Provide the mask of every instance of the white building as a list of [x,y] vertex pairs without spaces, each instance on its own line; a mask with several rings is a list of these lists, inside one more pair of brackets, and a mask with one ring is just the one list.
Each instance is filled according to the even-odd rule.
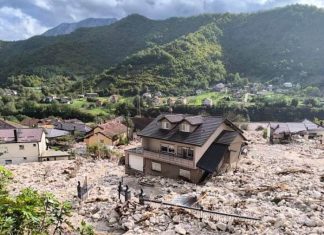
[[282,85],[286,88],[292,88],[293,86],[291,82],[286,82]]
[[0,165],[13,164],[17,164],[31,162],[36,162],[45,160],[70,159],[70,157],[68,153],[60,151],[55,151],[47,149],[45,134],[42,128],[23,128],[21,129],[6,129],[0,130]]
[[207,98],[206,97],[203,101],[202,105],[209,107],[210,107],[214,104],[213,103],[212,99]]

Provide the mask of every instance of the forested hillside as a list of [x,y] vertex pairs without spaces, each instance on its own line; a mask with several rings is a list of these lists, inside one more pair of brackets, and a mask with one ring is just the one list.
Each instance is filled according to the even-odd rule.
[[25,73],[46,76],[53,73],[60,73],[88,78],[94,74],[102,72],[102,70],[122,61],[128,56],[153,44],[161,44],[169,42],[179,37],[195,31],[201,26],[207,23],[216,16],[203,16],[187,18],[173,18],[163,21],[154,21],[139,15],[131,15],[111,25],[93,28],[84,28],[67,35],[52,37],[37,36],[24,41],[12,42],[6,44],[0,50],[0,80],[4,81],[9,75]]
[[324,11],[314,7],[296,5],[263,12],[248,14],[214,14],[185,18],[172,18],[160,21],[148,19],[139,15],[131,15],[111,25],[93,28],[81,29],[68,35],[53,37],[38,36],[24,41],[5,43],[0,43],[0,81],[5,81],[10,74],[36,74],[44,77],[54,74],[84,78],[91,81],[95,76],[94,85],[102,89],[120,89],[122,93],[128,92],[132,93],[146,85],[158,89],[165,90],[169,87],[168,92],[174,93],[173,89],[182,84],[181,91],[185,92],[194,88],[205,87],[216,81],[226,81],[226,74],[239,73],[241,77],[246,77],[250,80],[258,80],[272,83],[290,81],[303,85],[314,84],[324,88]]
[[245,15],[241,15],[238,17],[233,17],[231,21],[221,27],[223,31],[223,36],[221,42],[226,60],[226,66],[229,71],[234,71],[253,78],[265,81],[276,79],[283,81],[293,81],[302,83],[314,82],[324,87],[324,29],[323,25],[324,19],[324,11],[315,7],[296,5],[255,14]]
[[115,68],[108,70],[99,76],[97,82],[100,87],[107,87],[111,90],[117,90],[123,94],[132,94],[136,95],[144,86],[152,90],[157,90],[167,94],[187,94],[192,93],[192,87],[206,89],[211,84],[225,79],[226,71],[221,60],[222,54],[218,39],[221,35],[221,30],[214,24],[201,27],[197,32],[184,36],[169,43],[160,46],[156,45],[141,51],[129,57]]

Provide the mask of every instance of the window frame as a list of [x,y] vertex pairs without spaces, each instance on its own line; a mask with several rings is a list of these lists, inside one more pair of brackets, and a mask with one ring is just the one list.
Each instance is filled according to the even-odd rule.
[[185,132],[190,132],[190,124],[184,122],[180,124],[180,131]]
[[168,130],[172,127],[171,126],[170,122],[166,121],[162,121],[161,125],[162,129],[164,129]]
[[[168,155],[173,155],[173,157],[176,153],[176,146],[171,144],[161,143],[160,146],[160,153]],[[162,148],[166,148],[166,151],[162,151]],[[169,150],[172,149],[172,151]]]
[[[184,146],[179,146],[180,150],[181,148],[180,153],[180,157],[185,158],[183,159],[193,160],[194,158],[194,149],[190,147]],[[191,155],[189,154],[190,152],[191,154]]]

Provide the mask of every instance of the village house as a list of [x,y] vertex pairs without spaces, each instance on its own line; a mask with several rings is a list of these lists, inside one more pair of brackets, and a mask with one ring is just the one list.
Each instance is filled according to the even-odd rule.
[[55,160],[66,160],[71,158],[67,152],[57,151],[52,150],[47,148],[45,134],[42,128],[23,128],[21,129],[4,129],[0,130],[0,165],[13,164],[17,164],[29,162],[33,162]]
[[161,100],[158,96],[154,96],[151,101],[153,102],[151,103],[155,106],[159,106],[161,104]]
[[63,130],[71,132],[73,134],[79,133],[81,134],[85,134],[92,130],[91,129],[91,128],[81,121],[77,119],[72,119],[68,120],[59,120],[56,122],[54,124],[55,129]]
[[142,146],[137,148],[129,149],[125,151],[125,171],[129,174],[140,173],[145,174],[160,175],[171,178],[184,178],[192,182],[197,183],[204,181],[209,176],[213,174],[222,172],[236,165],[240,157],[241,149],[245,144],[246,139],[243,135],[241,130],[228,120],[220,117],[210,116],[194,116],[179,114],[161,114],[149,124],[138,134],[142,139]]
[[0,119],[0,129],[12,129],[19,128],[23,128],[26,127],[17,123],[6,120]]
[[226,91],[225,90],[225,85],[223,83],[219,83],[217,84],[213,87],[213,91],[218,92]]
[[167,105],[171,106],[175,105],[175,101],[176,102],[174,98],[170,97],[167,99]]
[[267,131],[267,138],[270,143],[273,144],[287,143],[291,142],[294,136],[301,136],[305,138],[305,139],[312,138],[316,138],[322,139],[322,143],[324,140],[324,127],[318,125],[306,119],[302,122],[289,122],[285,123],[275,122],[271,122],[268,124]]
[[99,94],[98,93],[90,92],[89,93],[85,93],[85,97],[89,97],[94,98],[99,96]]
[[120,144],[121,141],[127,138],[127,132],[128,128],[123,124],[122,123],[115,120],[113,120],[97,126],[87,133],[84,139],[84,143],[85,142],[87,146],[97,145],[99,144],[107,146],[114,146]]
[[283,85],[284,88],[292,88],[293,86],[294,85],[290,82],[285,82]]
[[31,118],[27,117],[21,121],[21,125],[28,127],[35,127],[50,128],[54,128],[54,123],[56,120],[51,118],[41,119]]
[[202,105],[207,107],[211,107],[213,104],[213,103],[212,99],[208,98],[206,98],[202,101]]
[[151,99],[152,98],[152,94],[147,92],[145,93],[141,96],[145,99]]
[[159,98],[163,96],[161,92],[159,91],[155,93],[155,96],[159,97]]
[[187,98],[185,97],[179,97],[176,102],[178,104],[182,105],[186,105],[187,103]]

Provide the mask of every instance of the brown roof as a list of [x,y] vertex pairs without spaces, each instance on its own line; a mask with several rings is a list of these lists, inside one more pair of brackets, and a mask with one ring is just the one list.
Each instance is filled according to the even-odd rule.
[[[43,131],[43,129],[41,128],[23,128],[21,129],[6,129],[0,130],[0,143],[23,143],[36,142],[40,142],[42,137]],[[15,130],[17,134],[17,140],[15,140]]]
[[112,137],[116,135],[119,135],[123,133],[127,132],[127,126],[119,122],[114,121],[110,121],[100,125],[98,126],[103,129],[102,133],[107,136]]
[[40,120],[41,119],[32,118],[28,118],[30,117],[26,118],[23,120],[21,122],[22,125],[32,127],[37,126],[37,125]]

